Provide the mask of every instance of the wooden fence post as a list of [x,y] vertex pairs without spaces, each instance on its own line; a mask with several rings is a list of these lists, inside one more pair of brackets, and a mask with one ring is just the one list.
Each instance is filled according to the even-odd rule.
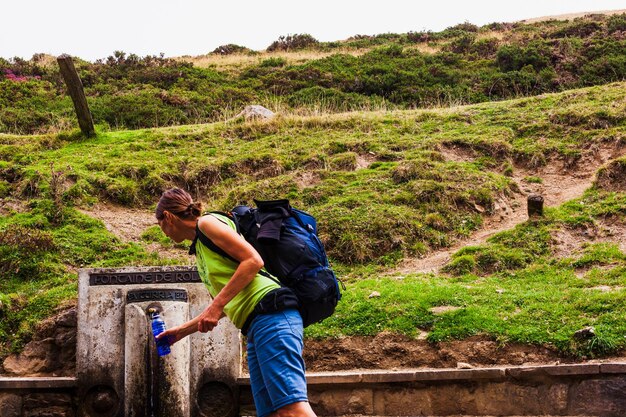
[[66,84],[70,96],[73,102],[77,116],[79,125],[81,130],[85,136],[90,137],[96,136],[92,116],[90,112],[84,92],[82,83],[73,63],[71,55],[63,54],[57,58],[60,70]]

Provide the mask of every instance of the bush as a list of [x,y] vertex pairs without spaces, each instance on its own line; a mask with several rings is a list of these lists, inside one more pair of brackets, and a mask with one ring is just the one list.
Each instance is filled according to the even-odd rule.
[[229,44],[225,45],[221,45],[212,51],[213,54],[224,55],[238,54],[249,53],[253,52],[252,50],[246,47],[234,44]]
[[408,32],[406,36],[409,43],[423,43],[428,42],[430,41],[432,37],[432,33],[430,32]]
[[355,93],[345,93],[334,88],[327,88],[316,86],[302,89],[292,94],[288,98],[288,103],[293,107],[320,107],[324,110],[337,111],[349,111],[362,109],[376,102],[378,100],[368,98]]
[[577,37],[583,38],[588,37],[593,34],[602,30],[602,26],[599,22],[583,20],[575,20],[575,21],[560,29],[559,29],[552,33],[551,37],[554,38]]
[[91,110],[95,120],[100,121],[104,121],[110,125],[119,128],[129,128],[133,129],[149,127],[167,126],[167,125],[187,123],[189,121],[185,113],[182,109],[171,106],[166,103],[158,90],[149,87],[141,90],[118,95],[106,96],[94,101],[91,105]]
[[530,65],[537,71],[546,67],[549,63],[549,51],[545,45],[541,43],[535,43],[526,47],[515,45],[504,45],[499,48],[496,55],[496,63],[502,72],[519,71],[524,67]]
[[478,32],[479,28],[478,26],[467,21],[466,22],[458,24],[454,26],[449,27],[444,31],[454,31],[473,32]]
[[496,53],[498,49],[498,40],[494,38],[488,38],[476,41],[471,44],[469,48],[469,52],[477,55],[481,58],[494,58]]
[[475,35],[472,33],[468,33],[460,36],[454,39],[446,48],[446,50],[457,54],[465,54],[470,52],[472,46],[475,40]]
[[285,66],[287,63],[286,59],[279,57],[274,57],[262,61],[259,65],[260,68],[279,68]]
[[319,41],[309,34],[292,34],[285,36],[280,36],[278,40],[274,41],[267,49],[268,52],[278,51],[282,51],[299,50],[308,48],[319,45]]
[[622,14],[610,16],[607,22],[607,31],[611,34],[618,32],[626,32],[626,13]]

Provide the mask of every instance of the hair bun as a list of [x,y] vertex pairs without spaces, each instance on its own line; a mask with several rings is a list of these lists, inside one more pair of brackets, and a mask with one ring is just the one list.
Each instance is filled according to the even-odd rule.
[[199,217],[201,214],[201,207],[202,207],[201,203],[197,202],[194,202],[190,203],[187,209],[189,210],[191,214],[197,217]]

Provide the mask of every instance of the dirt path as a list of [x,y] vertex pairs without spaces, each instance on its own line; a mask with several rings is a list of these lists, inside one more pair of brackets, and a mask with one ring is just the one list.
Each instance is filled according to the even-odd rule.
[[[526,197],[532,193],[540,194],[545,198],[544,207],[557,206],[567,201],[580,197],[593,183],[596,171],[607,162],[626,154],[626,146],[604,146],[588,151],[574,167],[567,167],[564,163],[556,161],[536,169],[516,168],[512,178],[519,186],[520,192],[513,198],[500,197],[495,204],[495,214],[486,218],[482,228],[468,238],[457,241],[452,247],[433,252],[422,258],[406,258],[392,274],[423,273],[436,273],[450,261],[452,254],[466,246],[475,246],[483,243],[492,235],[512,228],[516,225],[527,220]],[[450,161],[465,162],[473,160],[474,156],[465,149],[455,148],[441,149],[445,158]],[[541,177],[542,183],[527,182],[528,177]]]
[[87,209],[81,209],[80,211],[85,214],[98,219],[103,222],[107,230],[115,235],[125,242],[133,242],[146,247],[149,252],[158,252],[160,257],[179,259],[184,262],[193,263],[192,257],[188,255],[184,249],[176,248],[167,248],[158,243],[147,243],[141,239],[141,235],[149,228],[157,224],[153,212],[149,210],[128,208],[109,204],[99,204]]

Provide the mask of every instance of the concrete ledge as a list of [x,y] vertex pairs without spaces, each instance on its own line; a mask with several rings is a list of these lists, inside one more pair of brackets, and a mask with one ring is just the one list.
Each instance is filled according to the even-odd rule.
[[626,363],[606,363],[600,365],[600,373],[606,374],[615,373],[625,373],[626,375]]
[[[456,369],[458,368],[424,369],[410,369],[394,371],[370,370],[307,373],[307,381],[308,385],[367,384],[438,381],[500,380],[510,379],[530,379],[539,377],[588,376],[602,374],[626,374],[626,363],[605,363],[603,364],[580,364],[525,366],[494,368]],[[243,376],[237,379],[238,385],[249,385],[249,377]]]
[[[369,370],[307,373],[307,381],[309,385],[380,383],[463,380],[489,379],[494,380],[511,378],[530,378],[538,376],[579,376],[603,374],[626,374],[626,361],[616,363],[588,364],[532,366],[493,368],[459,369],[454,368],[430,369],[412,369],[395,371]],[[73,377],[0,377],[0,389],[30,389],[73,388],[77,386],[77,379]],[[249,385],[249,376],[242,376],[236,381],[241,385]]]
[[0,390],[23,389],[44,389],[67,388],[73,388],[77,387],[77,379],[74,377],[0,377]]

